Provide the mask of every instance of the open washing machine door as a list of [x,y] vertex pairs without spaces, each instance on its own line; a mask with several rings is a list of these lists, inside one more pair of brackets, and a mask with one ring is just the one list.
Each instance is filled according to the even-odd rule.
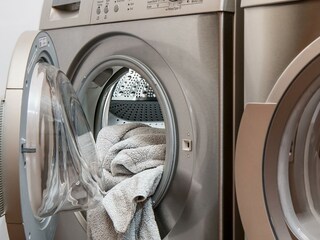
[[320,140],[320,39],[317,39],[300,53],[287,68],[278,80],[266,102],[262,103],[249,103],[246,107],[242,119],[237,141],[235,165],[236,190],[242,222],[248,239],[287,239],[312,240],[319,239],[320,233],[320,156],[319,152]]
[[[14,185],[9,185],[13,194],[20,191],[20,198],[9,193],[7,198],[8,206],[7,218],[10,238],[15,239],[53,239],[55,230],[56,220],[53,216],[57,212],[70,210],[74,211],[86,209],[102,199],[100,180],[102,172],[101,164],[97,155],[94,139],[80,103],[70,82],[63,72],[58,69],[58,63],[52,41],[46,33],[38,33],[29,32],[22,35],[18,41],[11,65],[5,99],[4,126],[3,138],[5,146],[2,150],[4,157],[5,164],[9,165],[14,175],[19,174],[20,184]],[[19,229],[19,234],[11,229],[10,218],[18,218],[21,204],[22,218],[15,220],[22,221],[24,229]],[[10,198],[16,197],[22,202],[10,202]],[[7,181],[12,177],[9,172],[4,174]],[[20,222],[11,224],[17,226]],[[19,169],[19,173],[15,172]]]

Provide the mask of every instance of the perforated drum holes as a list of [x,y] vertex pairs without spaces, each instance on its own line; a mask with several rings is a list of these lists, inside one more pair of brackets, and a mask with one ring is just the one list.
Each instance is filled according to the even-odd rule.
[[110,112],[119,118],[130,121],[136,121],[141,122],[154,121],[161,122],[163,121],[163,117],[159,103],[155,101],[111,101],[110,108]]
[[154,91],[146,80],[142,78],[140,74],[131,69],[129,69],[128,73],[127,73],[123,76],[121,78],[117,84],[115,89],[113,93],[112,100],[151,100],[156,101],[156,96],[154,92]]
[[123,74],[118,74],[114,86],[109,94],[111,97],[106,97],[106,101],[105,105],[108,112],[103,113],[107,116],[109,126],[110,125],[117,124],[121,124],[133,122],[138,122],[146,124],[150,126],[164,128],[164,120],[160,105],[153,89],[148,82],[138,73],[135,70],[127,68]]

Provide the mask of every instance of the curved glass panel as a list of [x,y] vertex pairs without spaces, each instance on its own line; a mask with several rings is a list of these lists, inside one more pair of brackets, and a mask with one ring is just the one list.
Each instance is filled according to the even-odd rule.
[[64,74],[56,68],[46,63],[37,63],[34,69],[30,85],[28,105],[27,122],[27,129],[25,143],[22,149],[25,161],[27,174],[29,195],[31,206],[36,217],[41,218],[52,215],[60,211],[73,210],[83,210],[94,206],[102,198],[102,192],[100,186],[102,171],[101,164],[96,151],[94,139],[79,101],[70,82]]
[[[293,233],[300,239],[317,239],[320,234],[320,181],[319,155],[320,137],[319,133],[320,121],[320,91],[318,90],[306,103],[303,110],[298,106],[289,122],[287,130],[292,132],[291,143],[288,138],[282,140],[291,147],[283,148],[282,152],[284,155],[284,148],[289,152],[285,155],[289,156],[286,161],[280,161],[278,174],[279,184],[279,194],[287,224]],[[300,111],[298,117],[294,116]]]
[[270,221],[272,225],[276,237],[280,239],[287,239],[289,235],[302,240],[315,240],[319,239],[320,233],[320,174],[319,154],[320,138],[319,132],[320,122],[320,83],[319,70],[320,58],[317,58],[303,69],[299,75],[293,80],[282,97],[278,104],[269,129],[265,147],[264,160],[264,183],[265,197]]

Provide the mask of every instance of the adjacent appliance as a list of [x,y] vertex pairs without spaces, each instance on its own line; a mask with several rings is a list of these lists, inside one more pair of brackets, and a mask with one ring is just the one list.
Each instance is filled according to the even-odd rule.
[[246,105],[239,130],[236,150],[235,171],[237,197],[242,221],[247,239],[292,239],[307,240],[319,239],[320,234],[319,181],[319,91],[320,81],[319,77],[320,69],[320,32],[318,26],[320,22],[320,1],[277,1],[256,1],[242,0],[242,6],[244,10],[244,65],[244,96]]
[[163,239],[232,239],[235,227],[233,221],[236,210],[233,193],[232,167],[234,136],[234,112],[240,101],[235,101],[234,94],[242,94],[233,86],[242,85],[234,79],[234,17],[235,3],[230,0],[148,0],[144,1],[130,0],[73,0],[49,0],[44,2],[39,32],[27,32],[20,37],[13,55],[3,107],[2,143],[5,211],[10,237],[14,239],[86,239],[86,217],[85,210],[99,194],[96,185],[99,175],[90,159],[95,159],[93,148],[94,138],[103,126],[133,122],[142,122],[151,126],[165,128],[167,133],[167,150],[163,177],[153,198],[156,218]]

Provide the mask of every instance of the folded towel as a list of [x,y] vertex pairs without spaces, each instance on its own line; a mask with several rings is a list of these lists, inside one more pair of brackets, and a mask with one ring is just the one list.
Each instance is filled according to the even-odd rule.
[[[166,138],[165,130],[150,127],[143,124],[137,123],[132,123],[128,124],[111,126],[101,129],[98,135],[96,144],[99,157],[102,159],[104,169],[111,171],[111,163],[114,159],[122,150],[127,149],[140,148],[146,146],[151,146],[165,144]],[[163,154],[163,146],[159,146],[160,150]],[[164,154],[163,156],[160,160],[164,160]],[[141,151],[145,153],[145,150]],[[132,173],[136,173],[136,171]]]
[[[156,167],[163,164],[165,156],[166,145],[161,143],[165,142],[165,135],[145,135],[138,135],[122,141],[110,148],[110,157],[114,156],[110,168],[111,173],[115,176],[120,175],[130,175],[138,173],[146,169]],[[150,145],[147,143],[154,143],[154,145]]]
[[155,220],[150,196],[152,196],[161,178],[165,156],[165,146],[166,135],[163,129],[152,128],[143,124],[123,124],[104,128],[99,132],[97,140],[97,150],[99,155],[103,162],[104,169],[103,173],[104,177],[103,182],[104,189],[107,193],[99,206],[93,210],[89,210],[87,214],[88,228],[88,239],[98,240],[102,239],[123,240],[155,240],[160,239],[158,228]]
[[122,181],[126,179],[131,176],[126,175],[122,175],[114,176],[108,171],[104,169],[103,169],[102,188],[106,191],[108,191],[109,190]]

